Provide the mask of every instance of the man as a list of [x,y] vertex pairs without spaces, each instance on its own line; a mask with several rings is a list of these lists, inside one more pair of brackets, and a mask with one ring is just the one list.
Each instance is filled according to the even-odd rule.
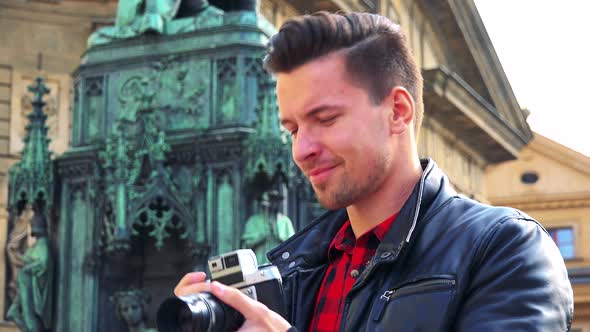
[[558,250],[543,228],[532,218],[514,209],[490,207],[458,195],[450,186],[446,177],[432,160],[418,160],[416,140],[422,116],[422,78],[399,27],[383,17],[370,14],[319,14],[292,19],[272,38],[265,64],[277,77],[277,93],[281,123],[292,134],[292,157],[310,181],[321,204],[331,210],[268,254],[269,259],[282,272],[286,300],[286,320],[235,290],[217,283],[204,283],[205,273],[188,273],[175,288],[177,296],[207,290],[241,312],[247,319],[241,331],[284,331],[288,329],[306,331],[563,331],[569,330],[573,314],[573,295],[563,260]]

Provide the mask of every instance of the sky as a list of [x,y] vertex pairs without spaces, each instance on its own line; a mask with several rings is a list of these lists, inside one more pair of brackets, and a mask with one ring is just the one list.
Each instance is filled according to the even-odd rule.
[[531,112],[528,122],[532,130],[559,143],[590,157],[590,25],[587,19],[590,14],[590,1],[586,0],[474,0],[492,42],[521,108],[526,108]]

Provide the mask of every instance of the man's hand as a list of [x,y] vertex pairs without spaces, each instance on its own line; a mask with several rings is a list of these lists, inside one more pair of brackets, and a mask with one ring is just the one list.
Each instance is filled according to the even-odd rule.
[[184,296],[201,292],[210,292],[220,300],[240,312],[245,317],[245,322],[239,330],[239,332],[260,331],[285,332],[292,326],[281,316],[267,308],[264,304],[254,300],[244,294],[236,288],[229,287],[215,281],[211,283],[206,282],[206,274],[202,272],[193,272],[185,275],[176,286],[174,292],[176,296]]

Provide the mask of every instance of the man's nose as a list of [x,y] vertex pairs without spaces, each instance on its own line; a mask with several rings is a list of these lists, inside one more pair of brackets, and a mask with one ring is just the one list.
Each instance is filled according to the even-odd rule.
[[293,158],[295,162],[300,163],[304,162],[315,157],[319,154],[320,150],[320,146],[318,139],[311,133],[300,128],[295,139],[293,140],[292,149]]

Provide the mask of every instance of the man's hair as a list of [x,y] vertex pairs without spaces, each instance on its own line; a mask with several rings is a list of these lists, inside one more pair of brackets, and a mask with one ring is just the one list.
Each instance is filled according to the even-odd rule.
[[380,104],[394,86],[401,86],[407,89],[412,96],[415,106],[414,124],[417,137],[423,115],[423,102],[422,95],[423,81],[421,73],[409,48],[407,40],[399,25],[380,15],[365,13],[333,14],[326,12],[319,12],[312,15],[305,15],[293,18],[284,23],[277,34],[271,38],[264,61],[265,68],[271,73],[287,73],[308,62],[337,51],[343,51],[347,72],[352,80],[361,84],[367,91],[373,104]]

